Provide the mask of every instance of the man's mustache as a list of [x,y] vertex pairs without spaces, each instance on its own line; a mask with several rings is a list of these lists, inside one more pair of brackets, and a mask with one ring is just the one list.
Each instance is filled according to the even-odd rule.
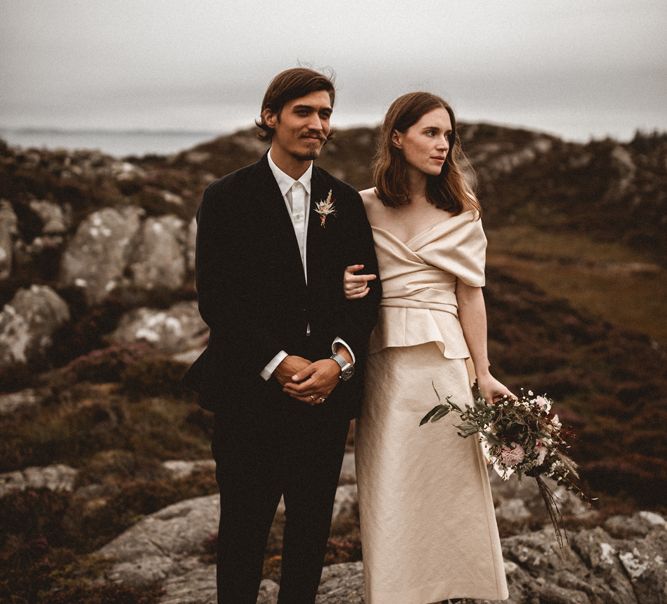
[[315,131],[309,131],[302,134],[300,138],[316,138],[322,142],[326,142],[328,138],[319,132]]

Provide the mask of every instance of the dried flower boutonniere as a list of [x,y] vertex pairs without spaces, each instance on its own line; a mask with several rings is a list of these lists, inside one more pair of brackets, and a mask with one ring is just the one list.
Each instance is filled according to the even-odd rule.
[[332,214],[335,215],[336,211],[332,194],[332,190],[329,190],[326,198],[320,201],[315,204],[315,211],[320,217],[320,226],[324,229],[326,226],[326,221],[328,216]]

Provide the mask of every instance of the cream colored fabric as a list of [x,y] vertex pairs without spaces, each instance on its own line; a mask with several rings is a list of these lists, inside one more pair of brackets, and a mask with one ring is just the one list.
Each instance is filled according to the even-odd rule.
[[485,282],[484,273],[486,241],[480,220],[476,220],[472,212],[468,211],[436,224],[404,243],[388,231],[373,226],[374,239],[382,280],[383,296],[378,324],[371,337],[369,352],[373,353],[388,347],[411,346],[431,341],[436,342],[446,358],[467,358],[469,353],[458,318],[455,290],[457,278],[472,286],[483,286]]
[[380,323],[373,337],[373,353],[369,356],[364,403],[356,434],[356,455],[366,596],[366,604],[425,604],[458,597],[498,600],[509,597],[486,465],[478,441],[457,436],[454,416],[419,428],[419,421],[437,402],[433,383],[442,397],[450,395],[460,404],[472,404],[465,358],[468,354],[456,313],[455,285],[457,277],[472,285],[484,285],[484,255],[486,240],[480,223],[468,212],[438,224],[404,244],[385,230],[373,228],[384,292]]

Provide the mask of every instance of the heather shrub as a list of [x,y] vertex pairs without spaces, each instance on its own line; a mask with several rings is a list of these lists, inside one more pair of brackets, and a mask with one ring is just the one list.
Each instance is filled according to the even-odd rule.
[[555,346],[548,347],[539,347],[537,343],[527,344],[525,347],[511,346],[498,347],[493,350],[498,354],[498,361],[501,365],[504,371],[514,375],[533,373],[539,373],[552,371],[567,364],[567,356]]
[[76,482],[77,486],[104,484],[119,486],[133,480],[149,480],[157,478],[165,478],[167,474],[159,460],[141,453],[123,449],[105,449],[92,454],[79,469]]
[[137,479],[122,482],[119,487],[106,501],[104,505],[94,507],[79,518],[77,529],[87,536],[84,545],[86,551],[90,552],[106,543],[134,524],[144,516],[154,513],[167,506],[190,498],[217,493],[218,489],[212,472],[200,471],[178,481],[168,477],[160,479],[147,480]]
[[163,397],[138,399],[130,398],[118,391],[118,387],[112,384],[88,385],[82,384],[60,393],[64,402],[51,404],[40,411],[39,421],[35,422],[30,416],[13,416],[0,422],[0,471],[8,471],[34,465],[46,465],[54,463],[64,463],[78,467],[84,466],[89,458],[101,451],[111,449],[127,451],[136,456],[161,460],[210,457],[209,440],[206,431],[199,425],[187,421],[188,416],[197,409],[194,403],[186,400]]
[[120,372],[120,381],[122,382],[124,391],[136,397],[153,396],[164,394],[174,396],[184,394],[184,389],[181,385],[180,381],[185,371],[183,364],[175,361],[165,355],[154,354],[150,355],[146,354],[127,365]]
[[659,428],[659,424],[644,424],[631,428],[624,436],[624,444],[627,450],[647,458],[653,458],[667,460],[667,439],[665,439],[664,430]]
[[148,345],[139,344],[122,346],[110,346],[106,348],[94,350],[75,359],[65,366],[56,379],[60,386],[64,386],[82,381],[97,383],[108,382],[120,382],[124,370],[129,366],[140,361],[143,356],[152,352]]
[[59,367],[79,357],[84,356],[97,349],[102,349],[106,347],[103,335],[115,329],[120,318],[128,308],[113,300],[108,300],[96,306],[88,307],[82,289],[74,287],[68,287],[58,292],[67,302],[71,316],[71,320],[54,334],[52,346],[48,353],[48,357],[54,366]]
[[634,453],[621,457],[610,457],[597,461],[593,461],[582,464],[581,469],[582,476],[592,488],[601,493],[610,492],[635,501],[641,506],[660,506],[664,509],[665,503],[662,494],[667,492],[667,461]]
[[[154,602],[159,590],[153,587],[141,589],[96,583],[95,579],[102,575],[106,563],[99,563],[87,556],[138,521],[142,517],[181,500],[217,492],[215,478],[211,472],[196,471],[189,477],[177,480],[166,477],[150,479],[118,479],[114,488],[97,489],[92,499],[85,495],[50,491],[46,489],[19,491],[0,499],[0,517],[10,520],[0,526],[0,601],[97,602]],[[104,472],[104,465],[92,463],[89,472],[96,467]],[[106,478],[108,488],[112,476],[97,476],[100,481]],[[10,596],[24,599],[10,601]]]
[[578,368],[566,366],[548,373],[540,375],[539,388],[540,392],[544,391],[557,400],[580,393],[589,391],[590,387],[586,378],[586,372]]
[[325,556],[325,565],[354,562],[358,561],[362,559],[362,550],[360,537],[358,529],[344,536],[334,536],[330,537],[327,543],[327,548]]

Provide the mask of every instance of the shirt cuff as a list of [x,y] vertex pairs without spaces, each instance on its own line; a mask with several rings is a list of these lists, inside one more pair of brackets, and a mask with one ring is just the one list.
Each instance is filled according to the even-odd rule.
[[352,359],[352,365],[354,365],[356,361],[355,356],[350,346],[340,337],[336,337],[332,344],[332,353],[335,354],[337,345],[341,345],[345,347],[351,355]]
[[280,351],[264,368],[260,373],[260,375],[266,382],[271,378],[273,373],[278,366],[288,355],[285,351]]

